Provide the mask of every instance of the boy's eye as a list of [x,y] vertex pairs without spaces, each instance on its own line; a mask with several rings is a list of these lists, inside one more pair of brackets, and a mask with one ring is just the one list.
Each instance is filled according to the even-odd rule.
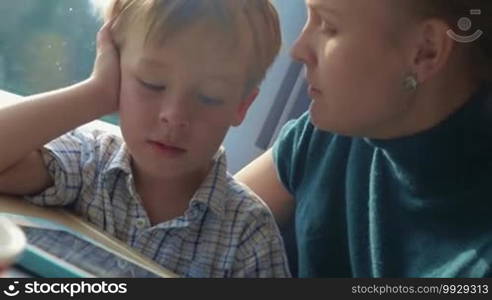
[[201,103],[202,102],[204,104],[214,106],[218,106],[224,103],[223,102],[223,101],[217,98],[210,97],[203,95],[199,95],[198,97]]
[[145,88],[149,90],[157,92],[163,91],[167,88],[166,87],[165,85],[158,85],[146,82],[140,79],[138,79],[138,82]]

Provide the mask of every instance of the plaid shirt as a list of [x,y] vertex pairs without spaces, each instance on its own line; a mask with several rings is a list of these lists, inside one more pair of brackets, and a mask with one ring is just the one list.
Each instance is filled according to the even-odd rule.
[[75,130],[55,139],[44,147],[43,156],[49,172],[55,181],[54,185],[38,195],[25,198],[38,205],[59,206],[70,206],[79,214],[104,231],[116,237],[173,272],[186,277],[290,277],[282,239],[271,213],[266,206],[251,190],[235,181],[227,172],[225,153],[222,148],[217,154],[214,165],[204,181],[190,201],[189,206],[183,216],[152,226],[136,192],[130,163],[131,159],[124,142],[120,137],[96,131],[90,132]]

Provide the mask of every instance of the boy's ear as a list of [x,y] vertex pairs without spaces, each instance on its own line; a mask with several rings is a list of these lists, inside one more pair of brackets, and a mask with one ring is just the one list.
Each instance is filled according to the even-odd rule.
[[248,96],[243,99],[239,105],[235,113],[234,122],[233,120],[232,126],[239,126],[243,121],[251,105],[259,94],[259,88],[255,88],[250,92]]

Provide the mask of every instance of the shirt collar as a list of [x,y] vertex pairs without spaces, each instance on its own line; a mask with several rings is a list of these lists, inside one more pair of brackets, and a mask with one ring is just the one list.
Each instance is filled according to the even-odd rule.
[[122,144],[119,148],[113,155],[113,156],[110,161],[108,167],[104,170],[103,174],[107,176],[109,174],[111,174],[118,171],[122,171],[128,175],[132,174],[131,165],[131,158],[127,147],[125,143],[122,143]]
[[439,124],[428,130],[409,136],[386,140],[365,139],[369,144],[382,150],[383,155],[390,163],[396,177],[409,188],[412,194],[421,196],[428,195],[445,195],[442,200],[449,203],[449,194],[459,195],[456,190],[461,190],[466,186],[472,186],[476,184],[477,178],[482,178],[482,172],[488,172],[490,167],[487,163],[492,147],[492,121],[490,117],[492,113],[492,87],[483,84],[474,94],[466,104]]

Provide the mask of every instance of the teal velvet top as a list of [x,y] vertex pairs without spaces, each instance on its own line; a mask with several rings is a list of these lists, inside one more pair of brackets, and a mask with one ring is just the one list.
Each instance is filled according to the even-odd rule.
[[435,127],[412,136],[388,140],[377,140],[348,137],[321,131],[313,127],[307,114],[285,126],[274,147],[274,158],[281,181],[295,197],[297,206],[295,215],[300,277],[474,277],[491,276],[492,250],[492,88],[484,85],[465,106]]

